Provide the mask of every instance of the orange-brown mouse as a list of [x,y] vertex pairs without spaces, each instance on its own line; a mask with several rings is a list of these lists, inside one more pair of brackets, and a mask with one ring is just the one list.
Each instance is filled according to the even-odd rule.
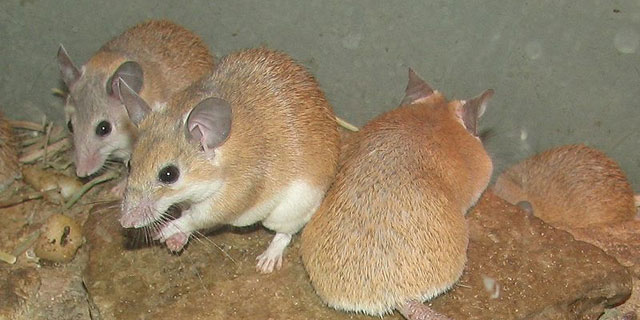
[[151,20],[132,27],[102,46],[83,67],[77,68],[73,63],[62,45],[58,51],[58,62],[63,80],[70,91],[65,104],[65,112],[69,129],[73,132],[74,154],[77,175],[81,177],[92,175],[100,170],[109,159],[122,160],[126,163],[130,157],[135,129],[129,118],[126,110],[119,99],[116,87],[118,78],[123,78],[153,109],[165,103],[172,94],[184,88],[207,73],[213,68],[214,62],[207,46],[197,35],[181,26],[166,20]]
[[335,180],[318,210],[304,229],[302,236],[302,260],[317,294],[330,306],[337,309],[381,316],[397,309],[408,319],[445,319],[422,303],[451,288],[461,275],[466,261],[468,231],[465,215],[487,186],[492,172],[492,162],[477,135],[477,121],[484,111],[492,91],[488,90],[479,97],[468,101],[447,101],[441,93],[433,90],[410,69],[406,95],[401,106],[374,119],[348,139],[344,152],[341,156]]
[[16,146],[16,140],[12,131],[12,127],[8,121],[4,116],[2,112],[0,112],[0,191],[2,191],[8,187],[13,181],[21,176],[19,163],[18,160],[18,152]]
[[579,144],[562,146],[550,149],[523,161],[508,169],[499,176],[493,188],[496,194],[512,204],[529,203],[532,213],[552,225],[565,229],[586,227],[594,224],[618,222],[633,219],[636,212],[633,190],[624,173],[615,161],[599,150]]
[[[298,232],[316,210],[335,175],[339,150],[339,135],[333,111],[312,75],[286,54],[262,48],[236,52],[222,59],[213,73],[173,97],[163,111],[154,112],[122,81],[120,87],[126,107],[134,122],[139,124],[139,135],[134,147],[120,221],[123,227],[151,227],[158,238],[174,251],[180,251],[194,231],[224,224],[244,226],[259,222],[276,233],[268,249],[258,257],[258,269],[263,272],[270,272],[281,265],[283,252],[294,233]],[[176,204],[188,204],[189,208],[177,219],[167,222],[164,212]]]

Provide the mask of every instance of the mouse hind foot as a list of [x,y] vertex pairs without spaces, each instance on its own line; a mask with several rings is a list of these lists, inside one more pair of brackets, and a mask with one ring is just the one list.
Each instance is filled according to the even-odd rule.
[[320,204],[324,196],[325,188],[319,187],[302,180],[292,182],[283,192],[279,202],[272,211],[262,222],[263,226],[277,232],[266,251],[258,257],[257,270],[263,273],[269,273],[280,268],[282,264],[283,252],[291,240],[292,235],[299,231],[309,220]]
[[265,251],[256,258],[258,260],[257,267],[256,265],[257,270],[263,273],[270,273],[274,270],[279,270],[282,265],[284,251],[290,242],[293,235],[282,233],[276,233],[269,246]]
[[416,300],[411,300],[399,307],[398,306],[398,310],[407,320],[451,320],[451,318],[439,313],[420,302]]

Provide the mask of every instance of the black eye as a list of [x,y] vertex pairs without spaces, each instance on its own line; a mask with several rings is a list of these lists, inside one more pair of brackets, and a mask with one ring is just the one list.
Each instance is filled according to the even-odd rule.
[[67,125],[67,126],[70,132],[73,133],[73,126],[70,120],[69,122],[68,120]]
[[129,159],[126,164],[126,168],[127,168],[129,175],[131,172],[131,162]]
[[96,128],[96,134],[99,136],[104,136],[108,135],[111,131],[111,125],[109,122],[105,121],[101,121]]
[[158,177],[158,179],[162,182],[166,184],[171,184],[175,182],[176,182],[179,177],[180,173],[178,168],[174,165],[168,165],[160,170]]

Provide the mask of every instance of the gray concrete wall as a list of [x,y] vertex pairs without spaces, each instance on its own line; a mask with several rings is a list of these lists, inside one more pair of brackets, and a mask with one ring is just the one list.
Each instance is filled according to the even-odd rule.
[[251,1],[146,1],[138,0],[86,1],[4,0],[0,5],[0,108],[10,117],[21,119],[38,119],[43,115],[59,121],[63,119],[62,102],[50,93],[52,88],[61,86],[55,58],[58,43],[63,43],[76,63],[83,64],[102,43],[143,19],[165,17],[191,28],[204,38],[218,57],[238,49],[264,45],[286,51],[303,63],[315,74],[340,116],[360,125],[382,112],[395,107],[402,97],[407,78],[407,68],[412,67],[434,87],[451,97],[466,98],[474,96],[487,88],[495,88],[496,94],[482,122],[482,128],[492,130],[493,135],[487,144],[498,170],[531,154],[559,144],[583,142],[604,150],[619,162],[632,180],[636,190],[640,190],[640,132],[636,127],[640,120],[640,1],[560,1],[297,1],[293,0]]

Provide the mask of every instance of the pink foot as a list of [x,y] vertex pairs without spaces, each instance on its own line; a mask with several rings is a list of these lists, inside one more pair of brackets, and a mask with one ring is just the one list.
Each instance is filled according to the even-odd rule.
[[412,300],[399,307],[398,310],[406,319],[411,320],[451,320],[451,318],[437,312],[426,305],[416,300]]
[[169,250],[176,252],[180,251],[185,246],[188,241],[189,237],[185,234],[181,232],[179,232],[169,237],[165,242]]
[[266,251],[264,252],[256,258],[258,262],[256,267],[259,272],[264,273],[270,273],[275,270],[279,270],[282,266],[283,258],[283,254],[285,249],[291,240],[291,235],[282,233],[276,233],[272,241]]

